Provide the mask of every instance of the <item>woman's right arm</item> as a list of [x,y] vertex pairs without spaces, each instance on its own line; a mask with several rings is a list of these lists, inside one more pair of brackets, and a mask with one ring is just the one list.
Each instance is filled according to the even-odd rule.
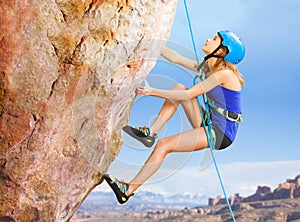
[[197,71],[197,67],[198,67],[196,62],[192,60],[182,56],[175,51],[166,47],[161,51],[161,55],[169,61],[176,64],[183,66],[194,71]]

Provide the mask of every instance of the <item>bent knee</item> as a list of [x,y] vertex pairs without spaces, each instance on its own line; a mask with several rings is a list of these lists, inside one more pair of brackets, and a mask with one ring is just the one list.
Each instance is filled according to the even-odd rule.
[[155,152],[159,152],[165,155],[166,155],[172,152],[173,149],[171,141],[167,138],[163,138],[158,141],[154,150]]
[[179,84],[175,84],[172,88],[174,90],[184,90],[188,89],[185,85],[181,84],[177,83]]

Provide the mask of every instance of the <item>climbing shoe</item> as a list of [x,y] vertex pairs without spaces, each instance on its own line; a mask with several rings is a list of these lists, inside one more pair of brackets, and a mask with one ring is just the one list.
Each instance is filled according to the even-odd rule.
[[157,139],[157,134],[155,134],[152,136],[150,136],[150,129],[145,126],[136,128],[128,125],[124,127],[123,128],[123,129],[127,134],[136,139],[142,143],[147,147],[150,148],[155,142],[156,137]]
[[106,174],[105,173],[104,178],[108,184],[112,189],[116,196],[118,201],[120,204],[124,204],[129,198],[130,197],[134,195],[135,194],[132,194],[128,196],[126,194],[127,189],[128,191],[129,186],[127,183],[120,181],[114,177],[108,174]]

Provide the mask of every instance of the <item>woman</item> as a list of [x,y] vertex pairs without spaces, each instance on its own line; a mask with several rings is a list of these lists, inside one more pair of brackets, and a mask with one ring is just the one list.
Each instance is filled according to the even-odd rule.
[[197,102],[196,97],[206,93],[210,101],[212,111],[211,115],[213,134],[215,145],[215,149],[220,150],[226,148],[234,141],[241,118],[241,89],[244,82],[242,75],[240,74],[235,65],[243,59],[245,54],[245,49],[239,37],[234,33],[230,31],[220,31],[214,38],[206,40],[205,44],[202,49],[206,55],[204,60],[198,68],[196,62],[183,57],[169,48],[162,50],[161,55],[171,62],[185,67],[195,71],[201,69],[206,75],[206,79],[189,89],[185,86],[181,84],[177,84],[170,90],[164,90],[153,88],[147,84],[143,87],[141,86],[136,89],[136,93],[141,96],[154,96],[166,99],[162,107],[158,116],[150,127],[142,127],[136,128],[129,126],[124,127],[123,130],[130,135],[144,144],[145,146],[150,147],[154,144],[157,134],[163,126],[172,116],[175,112],[179,104],[181,104],[193,129],[182,133],[159,140],[150,156],[133,180],[128,183],[119,180],[108,174],[103,176],[115,193],[119,203],[125,203],[132,194],[137,189],[158,170],[167,154],[174,152],[188,152],[201,150],[209,146],[205,131],[202,125],[202,120]]

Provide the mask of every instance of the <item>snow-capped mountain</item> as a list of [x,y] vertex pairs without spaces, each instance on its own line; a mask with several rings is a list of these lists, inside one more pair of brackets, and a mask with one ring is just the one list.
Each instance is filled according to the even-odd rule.
[[140,191],[135,194],[128,202],[122,205],[118,204],[115,197],[114,193],[110,192],[96,191],[98,192],[92,192],[88,197],[83,203],[79,209],[80,210],[87,210],[87,211],[96,209],[101,210],[107,210],[118,209],[118,211],[131,212],[142,212],[150,210],[163,209],[181,209],[185,207],[194,207],[198,206],[207,205],[208,197],[202,194],[193,194],[189,193],[175,194],[166,194],[156,193],[149,191]]

